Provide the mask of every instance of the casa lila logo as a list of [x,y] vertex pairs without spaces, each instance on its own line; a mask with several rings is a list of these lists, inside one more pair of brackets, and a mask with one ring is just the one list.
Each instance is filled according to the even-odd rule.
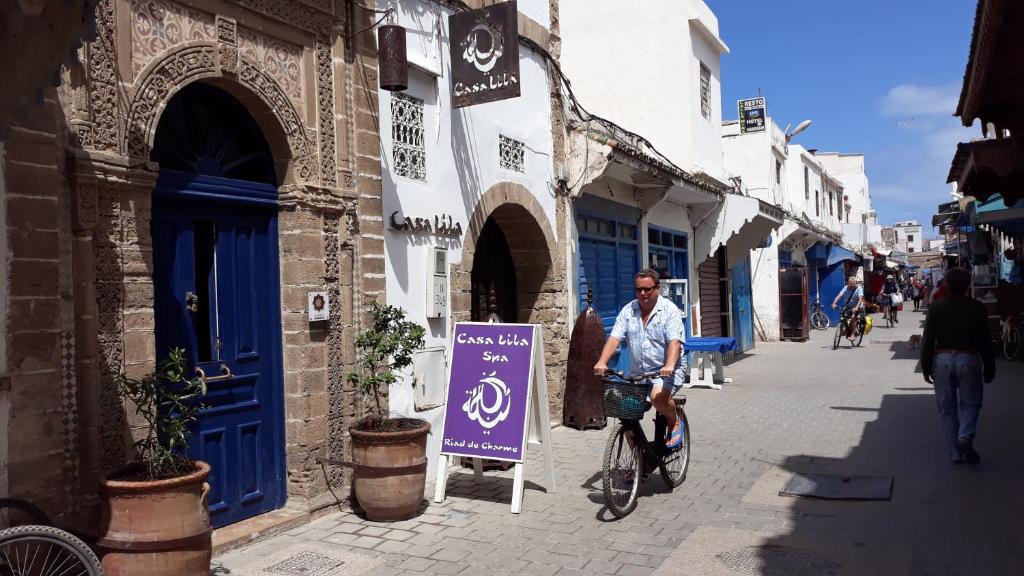
[[[485,374],[477,386],[467,392],[468,398],[461,408],[471,421],[475,421],[485,430],[484,434],[490,434],[486,430],[492,429],[508,417],[511,406],[511,399],[510,390],[503,380],[496,377],[496,371],[489,374]],[[488,402],[488,398],[493,398],[493,402]]]

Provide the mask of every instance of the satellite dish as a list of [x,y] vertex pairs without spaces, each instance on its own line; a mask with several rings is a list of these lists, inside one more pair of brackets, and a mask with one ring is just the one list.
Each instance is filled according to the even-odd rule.
[[787,143],[795,136],[803,131],[811,125],[812,121],[808,119],[804,121],[797,125],[795,129],[790,133],[786,133],[786,141]]

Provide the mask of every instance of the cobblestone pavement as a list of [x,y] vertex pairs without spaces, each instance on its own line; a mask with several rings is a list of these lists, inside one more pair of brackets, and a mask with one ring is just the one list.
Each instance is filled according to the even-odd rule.
[[[907,337],[920,332],[921,314],[907,311],[897,328],[876,327],[859,349],[831,350],[832,331],[818,332],[806,343],[758,343],[754,351],[726,368],[733,381],[722,390],[689,389],[687,409],[693,432],[692,460],[687,481],[671,493],[656,474],[643,484],[635,513],[617,522],[604,510],[600,478],[601,458],[608,430],[583,432],[562,428],[553,430],[557,491],[544,494],[539,450],[529,456],[524,512],[510,514],[511,473],[489,473],[481,484],[474,483],[471,471],[456,470],[449,482],[447,500],[412,520],[385,524],[368,522],[348,512],[333,513],[287,533],[215,559],[216,575],[247,574],[235,568],[241,560],[276,554],[297,544],[314,542],[341,550],[379,556],[383,562],[370,575],[459,574],[673,574],[674,555],[689,552],[686,539],[700,527],[755,533],[762,546],[811,546],[820,541],[820,553],[834,543],[860,547],[886,568],[879,573],[926,575],[1024,574],[1024,531],[1015,528],[1024,510],[1024,464],[1017,443],[1024,435],[1024,363],[1000,363],[998,380],[987,387],[977,444],[984,461],[977,467],[952,466],[945,457],[932,390],[922,379]],[[779,497],[777,491],[794,470],[893,476],[894,496],[888,502],[835,502]],[[792,559],[772,566],[778,555],[766,554],[752,564],[729,564],[727,574],[820,574],[810,569],[792,569]],[[742,551],[722,549],[716,557],[724,565]],[[846,573],[836,561],[828,573]]]

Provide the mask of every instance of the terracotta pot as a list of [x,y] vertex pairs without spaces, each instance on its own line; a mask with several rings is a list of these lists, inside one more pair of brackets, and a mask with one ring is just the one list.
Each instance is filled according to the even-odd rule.
[[123,476],[132,469],[123,469],[100,482],[102,500],[100,533],[97,543],[104,570],[108,576],[176,576],[208,574],[212,553],[212,533],[207,499],[210,487],[206,482],[210,472],[210,465],[197,460],[195,473],[177,478],[154,481],[127,481],[112,479]]
[[369,520],[388,521],[409,519],[417,515],[424,496],[427,463],[426,454],[426,440],[431,426],[427,421],[416,420],[417,428],[394,432],[368,431],[350,427],[354,468],[353,489],[356,500]]

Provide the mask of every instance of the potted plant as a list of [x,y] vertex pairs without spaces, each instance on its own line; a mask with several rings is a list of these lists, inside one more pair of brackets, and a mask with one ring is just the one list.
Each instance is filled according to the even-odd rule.
[[428,422],[414,418],[391,417],[381,401],[382,392],[397,380],[396,372],[411,365],[413,352],[423,347],[425,330],[422,326],[407,320],[404,309],[373,302],[371,314],[371,326],[356,337],[355,344],[359,352],[358,369],[347,376],[364,394],[373,394],[377,412],[350,426],[354,472],[352,485],[355,499],[369,519],[381,521],[407,519],[416,515],[423,497],[426,477],[426,441],[430,426]]
[[210,472],[209,464],[186,457],[191,427],[202,407],[201,398],[206,392],[205,382],[199,378],[188,378],[183,349],[173,349],[158,365],[156,371],[137,380],[121,375],[117,378],[117,396],[134,406],[136,413],[145,423],[146,436],[135,443],[136,460],[101,479],[100,492],[102,501],[100,533],[97,543],[101,553],[103,567],[109,576],[145,576],[207,574],[212,552],[211,527],[207,498],[210,488],[206,481]]

